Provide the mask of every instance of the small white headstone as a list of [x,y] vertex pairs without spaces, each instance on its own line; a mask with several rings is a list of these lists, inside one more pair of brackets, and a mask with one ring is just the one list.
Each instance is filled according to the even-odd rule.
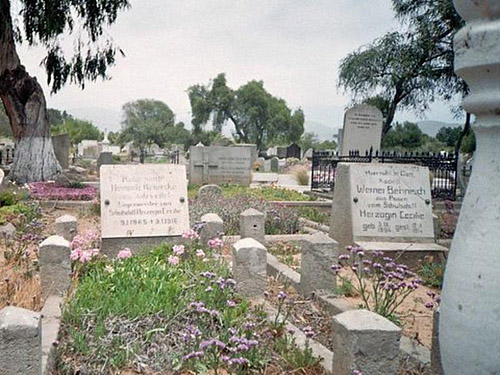
[[151,165],[102,165],[100,179],[101,205],[101,216],[102,238],[141,237],[173,236],[178,235],[189,229],[189,220],[186,173],[185,166],[169,164],[163,165]]
[[359,151],[360,155],[365,155],[371,148],[374,153],[380,149],[383,121],[383,116],[380,110],[375,107],[367,105],[358,105],[346,111],[344,119],[344,126],[341,135],[341,155],[348,155],[350,151]]

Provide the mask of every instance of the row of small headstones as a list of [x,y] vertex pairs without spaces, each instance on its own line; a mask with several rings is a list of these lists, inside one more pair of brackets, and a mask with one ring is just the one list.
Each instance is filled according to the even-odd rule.
[[[332,365],[332,372],[336,375],[351,375],[357,371],[372,375],[395,375],[399,368],[399,364],[401,329],[382,316],[367,310],[350,310],[332,317],[334,359]],[[236,287],[241,294],[249,298],[260,299],[267,291],[267,252],[264,228],[265,214],[254,209],[249,209],[240,214],[240,239],[232,246],[232,266]],[[304,295],[309,295],[334,288],[336,284],[336,277],[330,266],[336,262],[338,255],[338,243],[325,234],[318,232],[304,238],[301,248],[301,267],[299,292]],[[222,229],[223,222],[217,214],[206,214],[202,219],[205,223],[202,233],[202,240],[208,239]]]
[[[45,374],[45,369],[42,369],[42,313],[12,306],[8,306],[0,311],[0,375],[36,375]],[[69,215],[64,215],[57,219],[55,227],[57,235],[48,237],[39,245],[39,258],[42,299],[47,300],[52,296],[57,296],[66,291],[70,284],[71,277],[70,242],[77,233],[77,219]],[[51,350],[50,346],[47,350]]]
[[[353,370],[360,370],[369,375],[394,375],[399,367],[399,343],[402,330],[386,319],[368,310],[350,310],[334,316],[332,320],[334,336],[333,341],[334,356],[333,371],[336,375],[351,375]],[[1,363],[5,375],[16,374],[39,375],[41,371],[41,321],[40,313],[9,306],[0,311],[0,358],[7,363]],[[237,288],[241,294],[249,298],[260,298],[265,294],[267,287],[267,253],[264,231],[265,214],[250,208],[240,215],[240,240],[234,243],[232,250],[232,261],[233,273]],[[46,298],[51,295],[65,293],[70,283],[70,241],[77,232],[77,219],[67,215],[56,220],[56,236],[51,236],[41,243],[39,254],[42,297]],[[301,265],[300,292],[305,295],[335,287],[336,279],[330,268],[338,257],[338,243],[322,233],[316,233],[305,240],[301,250]],[[209,213],[201,217],[204,224],[200,234],[202,241],[207,241],[219,235],[223,229],[223,221],[218,215]]]

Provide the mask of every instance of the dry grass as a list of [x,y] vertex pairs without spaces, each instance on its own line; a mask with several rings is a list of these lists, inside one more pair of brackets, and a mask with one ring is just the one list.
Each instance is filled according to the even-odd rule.
[[305,165],[296,165],[298,166],[294,166],[292,170],[292,174],[296,179],[299,184],[303,186],[309,185],[309,170],[307,166]]
[[40,285],[40,279],[38,273],[35,269],[34,262],[36,262],[38,257],[33,250],[29,258],[19,263],[7,262],[3,256],[8,247],[4,242],[0,247],[0,309],[8,305],[11,305],[31,310],[37,311],[41,310],[43,304],[41,300]]

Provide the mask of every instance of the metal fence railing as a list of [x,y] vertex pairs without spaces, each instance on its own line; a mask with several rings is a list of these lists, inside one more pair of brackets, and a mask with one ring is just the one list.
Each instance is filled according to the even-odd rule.
[[448,200],[455,200],[457,193],[457,177],[458,155],[445,153],[436,154],[430,153],[417,153],[379,152],[373,153],[367,152],[364,156],[355,151],[351,152],[346,156],[339,156],[338,153],[330,151],[313,151],[312,164],[311,191],[334,191],[337,167],[339,162],[357,163],[369,163],[373,162],[386,163],[411,164],[428,167],[432,175],[432,179],[431,194],[433,199]]

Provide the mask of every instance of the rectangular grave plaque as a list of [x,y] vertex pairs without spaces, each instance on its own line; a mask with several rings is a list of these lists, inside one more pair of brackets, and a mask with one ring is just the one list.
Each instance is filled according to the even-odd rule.
[[253,161],[252,154],[255,148],[253,147],[230,147],[216,146],[204,147],[192,146],[190,149],[190,182],[194,184],[215,184],[228,183],[239,184],[248,186],[251,181],[251,173],[253,166]]
[[350,164],[350,189],[353,236],[355,240],[364,238],[393,241],[400,239],[412,240],[417,238],[433,240],[434,236],[429,173],[429,168],[411,165],[387,164],[354,164]]
[[165,165],[105,165],[101,166],[100,183],[101,209],[101,238],[146,237],[173,236],[180,235],[189,228],[189,218],[187,192],[187,184],[185,166],[169,164]]

